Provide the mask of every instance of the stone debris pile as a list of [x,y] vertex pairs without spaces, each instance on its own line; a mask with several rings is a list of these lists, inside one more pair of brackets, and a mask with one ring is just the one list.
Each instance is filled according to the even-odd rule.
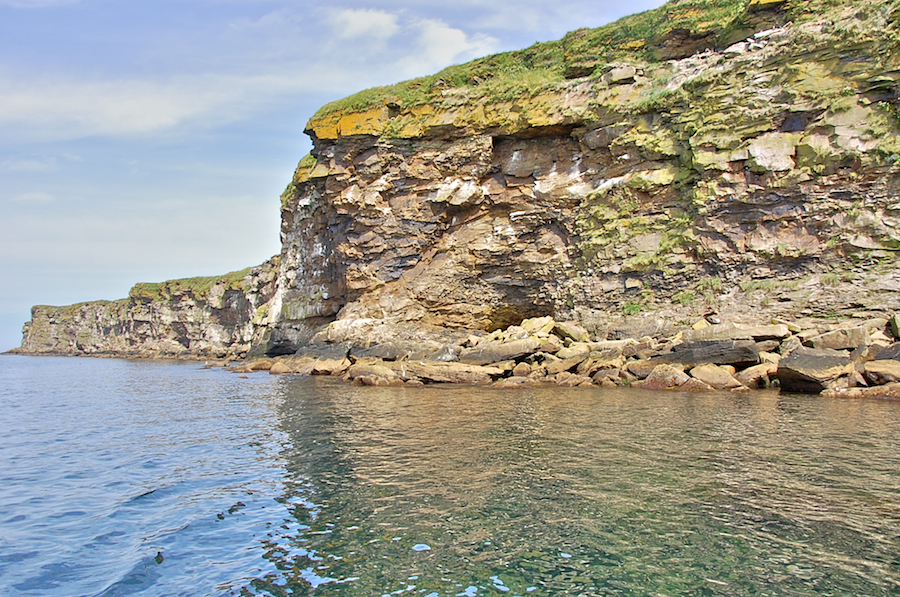
[[633,387],[647,390],[704,391],[746,391],[759,388],[779,387],[786,391],[832,395],[900,397],[900,314],[884,318],[861,319],[837,324],[802,325],[777,318],[766,325],[710,324],[704,319],[670,337],[597,339],[575,322],[557,322],[550,317],[533,318],[492,333],[471,334],[463,344],[443,347],[398,341],[366,347],[329,343],[311,344],[292,356],[253,360],[231,368],[238,373],[267,370],[272,374],[318,375],[340,376],[357,385],[384,386],[459,383],[511,388],[548,384],[566,386]]

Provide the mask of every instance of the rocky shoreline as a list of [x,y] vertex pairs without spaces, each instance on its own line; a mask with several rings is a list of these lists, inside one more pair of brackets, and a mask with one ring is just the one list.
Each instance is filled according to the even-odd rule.
[[517,388],[548,384],[565,386],[622,387],[689,392],[725,390],[737,392],[776,387],[786,391],[837,396],[900,399],[900,315],[894,314],[887,318],[874,318],[831,324],[810,325],[778,319],[756,326],[698,320],[691,328],[668,337],[597,339],[577,323],[556,321],[549,317],[531,318],[503,330],[469,336],[464,343],[440,348],[413,343],[390,342],[362,348],[348,344],[312,343],[291,356],[248,360],[240,364],[212,363],[242,374],[258,371],[280,374],[338,376],[358,386],[421,386],[433,384],[457,383],[506,388]]

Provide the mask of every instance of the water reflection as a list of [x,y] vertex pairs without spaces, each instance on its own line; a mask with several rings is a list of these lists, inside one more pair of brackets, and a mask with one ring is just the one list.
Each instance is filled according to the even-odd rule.
[[552,388],[507,392],[467,388],[358,388],[315,378],[283,380],[279,421],[291,447],[283,456],[289,473],[283,501],[290,515],[266,540],[266,555],[278,571],[254,582],[246,592],[330,595],[628,595],[893,594],[900,591],[900,565],[896,548],[900,534],[900,404],[836,401],[762,393],[747,395],[681,395]]

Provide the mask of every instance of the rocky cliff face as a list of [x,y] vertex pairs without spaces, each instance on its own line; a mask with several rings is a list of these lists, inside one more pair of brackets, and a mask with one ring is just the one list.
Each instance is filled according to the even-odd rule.
[[36,306],[32,308],[32,319],[25,327],[22,347],[15,352],[30,354],[148,356],[160,357],[190,355],[211,358],[243,357],[247,354],[259,328],[258,324],[267,316],[267,303],[273,298],[279,258],[274,258],[261,266],[217,277],[176,280],[156,284],[140,283],[131,289],[129,298],[111,302],[103,301],[83,303],[64,307]]
[[[599,338],[652,333],[712,314],[737,321],[798,314],[819,318],[900,309],[900,197],[900,50],[897,1],[865,5],[843,0],[729,0],[710,4],[699,0],[677,1],[596,30],[575,31],[561,40],[451,68],[427,78],[365,92],[324,107],[308,122],[315,149],[300,163],[282,199],[282,254],[273,291],[256,290],[224,339],[207,345],[244,347],[252,339],[255,353],[286,354],[311,341],[368,345],[401,341],[438,346],[460,341],[473,331],[492,331],[538,315],[578,321]],[[89,345],[119,351],[163,336],[135,335],[129,327],[93,325]],[[78,336],[79,332],[39,332],[50,317],[37,307],[25,347],[63,346],[56,338]],[[141,306],[134,297],[125,303],[79,307],[92,322],[111,310],[167,309],[173,298]],[[164,332],[172,347],[197,352],[207,321],[202,316],[191,334]],[[213,321],[218,308],[196,307]]]
[[[518,83],[514,74],[494,86],[489,78],[448,87],[454,71],[326,106],[308,125],[316,148],[300,165],[283,199],[280,329],[293,330],[335,318],[315,339],[334,342],[451,341],[473,329],[492,331],[537,315],[580,321],[599,336],[652,332],[713,310],[734,320],[798,313],[823,317],[900,307],[896,256],[900,245],[898,105],[900,62],[896,33],[896,2],[861,9],[851,3],[757,2],[739,5],[717,36],[675,29],[655,40],[632,39],[623,45],[657,44],[612,62],[581,52],[562,53],[558,81],[548,75],[530,87],[529,70],[523,68],[524,88],[505,93]],[[601,31],[572,33],[562,44],[569,49]],[[674,2],[657,11],[664,15],[684,12],[692,3]],[[747,22],[761,27],[745,37]],[[553,52],[537,45],[531,55]],[[420,87],[429,85],[425,102]]]

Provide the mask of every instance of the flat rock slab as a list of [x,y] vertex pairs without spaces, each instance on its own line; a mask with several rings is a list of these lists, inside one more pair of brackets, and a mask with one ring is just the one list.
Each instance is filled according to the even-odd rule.
[[499,377],[505,372],[501,369],[496,367],[488,367],[455,362],[427,361],[403,361],[399,362],[386,363],[394,374],[405,380],[416,379],[431,383],[449,383],[482,384],[492,383],[494,379]]
[[662,363],[680,363],[688,367],[693,367],[704,364],[731,364],[737,366],[751,366],[759,363],[759,353],[756,343],[752,340],[730,340],[726,341],[714,340],[701,340],[685,342],[674,347],[672,352],[660,355],[650,359],[651,362]]
[[871,332],[865,327],[854,327],[856,328],[839,329],[809,338],[808,342],[816,349],[831,349],[835,350],[848,349],[854,349],[867,343]]
[[538,338],[531,337],[503,343],[491,342],[484,346],[465,351],[460,357],[460,362],[475,365],[484,365],[509,360],[513,360],[526,355],[531,354],[539,350],[542,343]]
[[865,363],[864,368],[866,378],[873,383],[880,385],[890,383],[900,382],[900,361],[892,360],[876,360]]
[[829,351],[822,351],[814,349],[799,348],[779,362],[776,374],[781,386],[782,390],[805,393],[819,393],[828,388],[830,383],[842,376],[850,374],[855,370],[851,359],[847,356],[836,356]]
[[705,340],[723,340],[746,339],[751,338],[758,341],[786,339],[791,333],[787,326],[782,324],[777,324],[761,326],[747,326],[730,323],[709,326],[701,329],[685,331],[683,337],[686,342]]

